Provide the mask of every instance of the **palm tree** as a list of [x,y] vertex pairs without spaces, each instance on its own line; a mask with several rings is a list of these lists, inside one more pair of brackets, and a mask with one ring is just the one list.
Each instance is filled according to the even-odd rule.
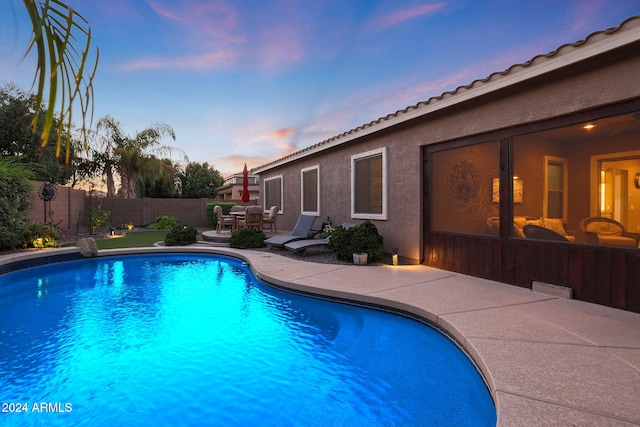
[[136,189],[139,185],[141,176],[150,176],[149,170],[154,170],[157,176],[166,176],[167,171],[167,162],[156,155],[170,155],[176,148],[161,144],[160,141],[167,136],[175,140],[175,132],[169,125],[158,123],[137,133],[132,137],[125,135],[121,128],[120,123],[110,116],[106,116],[98,121],[93,139],[97,144],[94,149],[94,153],[101,153],[102,170],[107,180],[107,197],[115,196],[114,172],[120,176],[122,198],[137,198]]
[[[63,138],[65,143],[65,162],[69,164],[71,148],[72,110],[74,105],[79,105],[82,118],[81,131],[87,148],[87,135],[93,111],[93,88],[92,84],[98,64],[99,51],[96,47],[95,63],[89,56],[91,45],[91,30],[86,20],[69,6],[59,0],[22,0],[32,24],[33,36],[26,51],[25,56],[34,48],[37,55],[37,64],[33,85],[37,85],[36,105],[41,105],[45,98],[45,92],[48,91],[44,121],[44,127],[41,134],[41,150],[46,146],[54,123],[55,109],[59,102],[61,110],[58,124],[56,146],[56,158],[60,157]],[[37,111],[32,122],[32,127],[36,127],[39,117]]]

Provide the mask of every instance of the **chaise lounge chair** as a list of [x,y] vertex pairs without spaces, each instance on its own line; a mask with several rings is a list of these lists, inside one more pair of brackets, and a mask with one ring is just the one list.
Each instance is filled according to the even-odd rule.
[[282,235],[278,235],[268,238],[263,242],[269,247],[275,246],[278,247],[282,247],[287,243],[308,238],[314,223],[317,217],[309,215],[300,215],[300,216],[294,228],[290,234]]
[[[284,247],[289,250],[296,252],[300,252],[304,253],[308,248],[315,247],[329,246],[329,237],[326,238],[316,239],[315,238],[311,239],[296,240],[285,244]],[[344,228],[351,228],[357,225],[354,223],[343,223],[341,226]]]

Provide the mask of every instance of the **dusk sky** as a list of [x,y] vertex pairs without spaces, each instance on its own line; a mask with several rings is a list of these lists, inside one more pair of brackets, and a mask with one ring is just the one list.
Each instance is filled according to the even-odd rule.
[[[586,37],[593,32],[614,27],[632,15],[640,15],[640,0],[500,0],[490,1],[454,0],[429,2],[416,0],[255,0],[251,1],[195,0],[118,0],[102,1],[70,0],[66,1],[88,20],[101,55],[95,83],[94,123],[105,115],[112,115],[129,135],[159,122],[170,125],[176,131],[177,141],[162,141],[184,150],[190,161],[207,162],[225,175],[241,171],[245,162],[251,169],[461,86]],[[11,82],[28,91],[35,71],[35,54],[22,60],[30,35],[30,24],[21,0],[0,0],[0,85]]]

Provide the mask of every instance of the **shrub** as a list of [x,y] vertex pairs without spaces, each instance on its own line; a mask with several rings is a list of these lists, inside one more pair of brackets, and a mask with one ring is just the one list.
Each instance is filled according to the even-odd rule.
[[99,228],[110,216],[110,211],[105,210],[100,207],[102,206],[91,206],[89,210],[89,220],[91,228],[91,233],[95,232],[95,229]]
[[153,229],[165,229],[172,230],[179,225],[177,219],[172,216],[161,216],[157,217],[154,223],[148,225],[148,228]]
[[214,211],[214,207],[217,205],[221,206],[224,215],[228,215],[232,207],[238,204],[234,202],[217,202],[213,203],[206,203],[206,215],[209,226],[212,227],[216,225],[217,220]]
[[38,248],[59,247],[59,241],[62,236],[61,232],[55,225],[39,223],[34,223],[26,226],[22,232],[22,246],[26,248]]
[[374,262],[378,260],[382,257],[384,251],[383,238],[379,233],[375,225],[368,220],[356,226],[349,228],[337,227],[333,230],[330,240],[330,248],[337,258],[344,261],[353,261],[353,253],[368,253],[368,262]]
[[167,234],[164,240],[165,246],[182,246],[192,244],[197,241],[197,231],[194,227],[188,226],[183,226],[179,224],[171,228],[171,230]]
[[231,248],[245,249],[256,248],[261,248],[265,246],[264,241],[267,238],[263,231],[251,228],[244,228],[233,232],[230,239],[229,244]]
[[31,198],[30,193],[34,187],[29,181],[30,172],[23,166],[5,158],[0,158],[0,249],[13,249],[20,246],[22,242],[21,232],[28,223],[28,212],[31,202]]

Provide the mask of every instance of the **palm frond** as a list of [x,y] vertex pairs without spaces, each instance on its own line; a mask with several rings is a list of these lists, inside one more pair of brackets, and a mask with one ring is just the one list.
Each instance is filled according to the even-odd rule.
[[[22,0],[32,22],[33,36],[26,50],[25,57],[34,49],[37,55],[37,65],[33,85],[37,90],[36,99],[37,105],[42,105],[47,91],[44,125],[41,134],[41,151],[46,146],[54,121],[55,110],[59,102],[60,114],[57,131],[56,150],[56,158],[60,157],[63,140],[65,144],[65,162],[68,164],[71,148],[72,112],[74,105],[79,105],[82,118],[81,132],[85,148],[88,151],[87,136],[93,117],[93,104],[94,100],[93,83],[99,59],[99,49],[95,49],[95,58],[89,57],[91,50],[91,30],[87,21],[73,9],[60,0]],[[39,112],[36,112],[31,125],[35,129],[39,121]]]

